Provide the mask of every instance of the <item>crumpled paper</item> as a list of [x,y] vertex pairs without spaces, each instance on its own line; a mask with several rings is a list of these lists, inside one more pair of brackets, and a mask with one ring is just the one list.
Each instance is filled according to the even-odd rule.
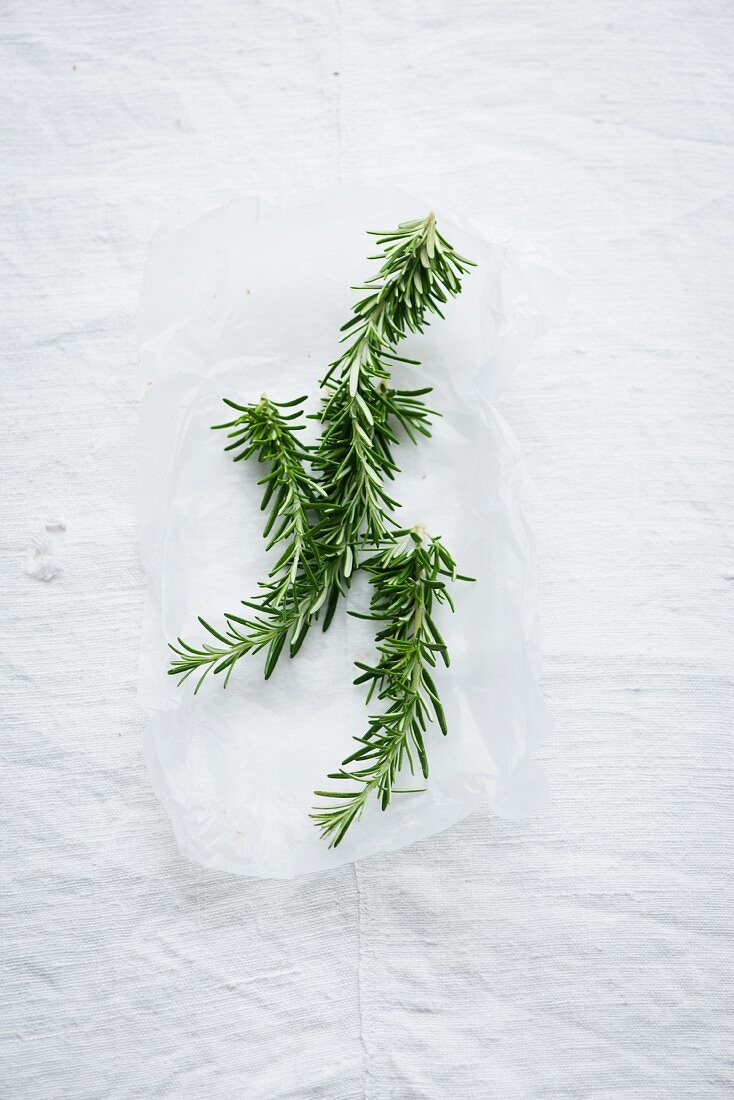
[[[251,876],[286,878],[335,866],[429,837],[486,803],[501,815],[522,816],[538,809],[545,797],[544,779],[529,757],[550,724],[539,688],[532,542],[521,512],[522,461],[514,436],[490,403],[519,359],[549,324],[563,296],[562,279],[534,256],[491,241],[475,226],[437,209],[438,225],[459,251],[479,265],[465,278],[463,291],[423,335],[405,340],[403,353],[422,362],[395,369],[397,385],[435,387],[429,402],[442,413],[431,440],[402,443],[396,455],[402,470],[395,487],[405,527],[419,522],[443,537],[462,571],[476,577],[476,584],[455,584],[456,615],[442,608],[442,627],[452,658],[452,668],[435,673],[450,729],[445,739],[436,726],[426,739],[431,772],[425,792],[395,797],[386,814],[372,804],[336,851],[328,848],[309,817],[314,790],[353,748],[352,737],[367,729],[364,688],[353,685],[355,659],[369,660],[374,651],[372,625],[339,611],[327,635],[314,627],[295,661],[282,660],[270,682],[262,678],[262,656],[245,656],[224,691],[221,677],[209,677],[195,698],[191,681],[180,687],[167,674],[170,640],[202,640],[199,613],[216,626],[267,574],[256,467],[231,461],[212,425],[230,418],[222,397],[245,404],[265,393],[277,401],[308,393],[310,412],[319,406],[318,380],[339,352],[339,331],[356,296],[350,288],[375,272],[373,239],[364,230],[385,229],[428,212],[425,203],[394,188],[342,187],[301,205],[278,206],[241,198],[155,240],[145,275],[139,313],[143,396],[138,444],[140,479],[140,546],[148,584],[141,643],[139,701],[149,717],[144,742],[154,788],[171,819],[181,853],[202,865]],[[359,576],[347,603],[364,610],[370,593]]]

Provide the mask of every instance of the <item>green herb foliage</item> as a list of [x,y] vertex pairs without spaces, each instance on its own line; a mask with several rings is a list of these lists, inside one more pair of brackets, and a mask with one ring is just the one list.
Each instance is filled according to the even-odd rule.
[[264,674],[268,679],[287,645],[290,656],[296,655],[313,621],[323,612],[323,628],[330,626],[340,595],[345,594],[363,549],[391,542],[395,525],[392,514],[399,505],[386,487],[399,471],[392,452],[402,433],[414,442],[430,433],[431,412],[422,399],[431,389],[399,390],[390,385],[392,362],[419,363],[396,354],[397,344],[411,332],[422,333],[431,312],[443,317],[442,306],[461,290],[461,278],[473,264],[458,254],[438,230],[432,213],[426,219],[404,223],[391,233],[373,233],[381,247],[379,273],[359,289],[365,293],[353,308],[353,316],[343,327],[345,351],[330,367],[322,383],[326,396],[317,418],[323,425],[321,439],[312,449],[297,442],[300,413],[281,412],[304,402],[278,404],[267,400],[252,406],[229,404],[242,415],[222,427],[230,428],[235,459],[254,457],[268,464],[264,505],[271,508],[268,526],[285,545],[278,563],[254,599],[241,601],[250,614],[225,613],[226,627],[221,630],[200,619],[212,640],[196,647],[178,638],[169,672],[182,682],[195,673],[197,692],[209,672],[224,673],[225,687],[238,661],[247,653],[266,651]]
[[452,598],[446,586],[446,580],[471,580],[457,574],[454,560],[438,538],[427,536],[421,527],[399,533],[395,541],[364,563],[363,568],[370,574],[373,591],[370,615],[359,616],[383,624],[376,638],[379,659],[371,665],[356,661],[360,674],[354,682],[369,684],[367,703],[374,697],[387,705],[385,710],[370,716],[367,734],[355,739],[359,746],[328,779],[347,782],[349,788],[318,790],[314,794],[328,801],[311,815],[330,846],[337,846],[373,796],[385,811],[395,793],[415,793],[395,786],[405,765],[413,775],[418,767],[425,780],[429,773],[424,736],[431,721],[436,720],[443,734],[447,733],[446,719],[431,671],[439,658],[448,668],[450,655],[434,618],[435,605],[446,603],[453,609]]
[[431,389],[397,390],[390,385],[392,362],[419,363],[397,354],[397,345],[410,333],[422,333],[431,312],[443,317],[442,308],[449,296],[460,293],[462,277],[473,264],[458,254],[437,229],[433,213],[425,219],[404,223],[391,233],[373,233],[383,250],[373,258],[382,262],[378,273],[362,287],[353,288],[366,293],[353,307],[353,316],[342,328],[346,348],[321,381],[327,395],[319,417],[325,426],[314,460],[329,504],[317,533],[326,566],[324,581],[328,594],[324,630],[328,627],[340,594],[345,593],[363,541],[373,546],[384,540],[395,525],[390,514],[399,506],[386,485],[399,471],[392,452],[402,430],[414,443],[421,436],[429,436],[431,411],[421,400]]
[[306,471],[310,456],[296,434],[304,428],[302,406],[305,396],[288,403],[276,403],[263,396],[257,404],[244,406],[225,400],[239,415],[233,420],[214,427],[227,430],[229,442],[224,450],[232,452],[235,462],[255,457],[267,466],[267,473],[259,480],[264,487],[261,509],[269,511],[264,531],[268,550],[279,548],[279,557],[256,598],[242,603],[257,614],[246,617],[229,613],[225,631],[218,630],[201,617],[200,622],[219,645],[207,643],[197,649],[180,638],[172,649],[175,655],[169,673],[180,677],[180,683],[197,672],[197,691],[210,671],[225,672],[225,686],[238,659],[246,652],[266,650],[265,678],[271,675],[290,629],[296,635],[303,608],[312,607],[313,592],[321,590],[319,579],[322,568],[319,550],[314,537],[314,517],[322,506],[323,490]]

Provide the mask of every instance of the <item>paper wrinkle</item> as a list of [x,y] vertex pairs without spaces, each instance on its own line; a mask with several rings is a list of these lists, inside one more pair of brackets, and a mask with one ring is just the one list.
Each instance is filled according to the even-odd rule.
[[[139,699],[149,718],[144,745],[155,791],[169,814],[181,853],[204,866],[260,877],[290,878],[395,849],[438,832],[485,804],[514,818],[538,810],[546,794],[529,756],[550,726],[540,691],[532,541],[519,505],[524,482],[519,445],[491,403],[524,353],[553,320],[563,296],[563,279],[530,251],[492,242],[478,227],[437,210],[438,224],[457,249],[479,265],[465,279],[463,292],[421,336],[406,339],[403,351],[422,366],[397,365],[397,385],[433,385],[430,404],[441,412],[431,440],[399,445],[396,489],[406,526],[419,522],[442,536],[462,569],[478,582],[455,585],[456,615],[441,614],[453,665],[435,675],[450,727],[447,739],[432,729],[427,744],[431,773],[425,793],[395,798],[387,814],[371,805],[338,849],[328,850],[308,816],[316,789],[351,749],[351,738],[364,732],[368,715],[362,688],[353,686],[353,660],[375,652],[371,625],[339,611],[327,635],[315,626],[295,661],[283,660],[269,682],[262,679],[262,656],[243,658],[225,692],[220,677],[209,677],[198,696],[168,676],[168,640],[203,638],[197,614],[219,626],[267,574],[257,469],[231,460],[211,426],[228,418],[224,396],[246,403],[266,392],[277,401],[309,394],[308,411],[318,408],[318,381],[338,352],[338,336],[356,295],[350,288],[375,271],[365,257],[377,251],[366,228],[387,228],[428,211],[426,204],[394,188],[341,187],[299,206],[277,207],[250,199],[237,200],[155,240],[144,278],[139,315],[143,396],[138,440],[141,555],[148,582],[140,655]],[[363,577],[356,580],[348,604],[363,609],[370,595]]]

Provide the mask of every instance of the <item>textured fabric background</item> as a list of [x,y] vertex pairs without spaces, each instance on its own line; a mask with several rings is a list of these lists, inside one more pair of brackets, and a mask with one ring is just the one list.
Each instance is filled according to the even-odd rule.
[[[706,1098],[732,1095],[731,863],[732,513],[732,8],[717,0],[327,2],[20,0],[2,5],[2,122],[0,265],[5,336],[2,360],[2,864],[3,946],[1,1094],[14,1100],[165,1098],[187,1100],[563,1098]],[[208,873],[180,859],[143,767],[134,694],[142,588],[135,541],[132,449],[138,402],[133,325],[137,292],[150,236],[178,207],[216,205],[230,190],[284,193],[350,179],[397,182],[504,230],[528,231],[566,267],[575,288],[562,325],[526,359],[502,405],[525,449],[536,492],[527,509],[537,537],[547,692],[558,730],[543,753],[555,800],[543,818],[515,825],[480,813],[439,837],[399,853],[294,882],[255,882]]]

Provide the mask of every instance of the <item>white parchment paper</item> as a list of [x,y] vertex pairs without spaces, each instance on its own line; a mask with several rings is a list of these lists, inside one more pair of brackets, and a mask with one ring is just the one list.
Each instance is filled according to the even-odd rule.
[[[203,865],[264,877],[291,877],[405,845],[447,827],[484,802],[513,817],[538,809],[545,785],[528,756],[549,725],[538,684],[531,541],[520,510],[521,460],[515,440],[490,401],[526,348],[544,330],[562,296],[562,280],[533,256],[486,240],[476,228],[437,210],[442,232],[478,266],[466,279],[463,292],[425,334],[402,345],[422,366],[399,366],[398,384],[434,386],[431,404],[442,413],[430,441],[401,444],[396,495],[404,504],[401,520],[441,534],[462,569],[477,578],[476,584],[455,586],[457,612],[441,619],[453,665],[436,676],[450,726],[447,739],[436,728],[427,739],[431,772],[426,792],[395,798],[387,814],[372,806],[336,852],[328,850],[308,816],[313,792],[348,753],[367,722],[363,688],[353,686],[353,660],[371,658],[374,628],[340,611],[327,635],[313,628],[296,661],[283,660],[270,682],[263,682],[261,655],[242,659],[225,692],[221,678],[210,677],[197,697],[166,674],[169,640],[202,638],[198,614],[217,624],[266,574],[257,466],[232,462],[211,426],[228,418],[223,396],[247,403],[266,393],[277,401],[308,393],[312,412],[318,405],[318,380],[338,352],[339,326],[348,318],[355,285],[375,270],[366,257],[376,249],[365,228],[386,229],[428,211],[425,203],[396,189],[346,188],[328,192],[305,204],[279,208],[253,199],[238,200],[156,240],[148,265],[139,311],[144,396],[139,437],[141,550],[148,583],[141,652],[139,698],[149,717],[145,745],[155,787],[170,816],[181,851]],[[369,594],[359,578],[348,600],[351,607],[364,608]]]

